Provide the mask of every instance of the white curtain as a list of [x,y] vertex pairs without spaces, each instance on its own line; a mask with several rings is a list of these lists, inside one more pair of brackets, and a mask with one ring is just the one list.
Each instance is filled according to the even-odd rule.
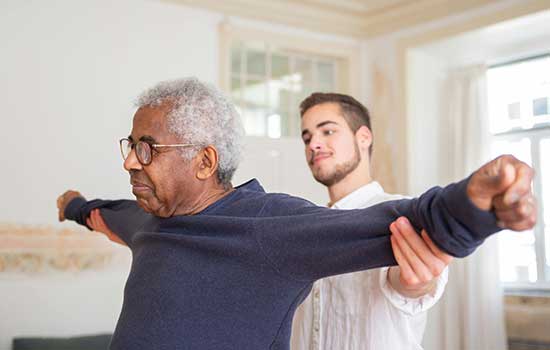
[[[493,236],[486,241],[473,255],[465,259],[455,259],[450,266],[449,282],[445,294],[438,307],[440,324],[439,329],[440,338],[438,342],[444,350],[503,350],[507,349],[503,307],[503,294],[500,288],[497,243],[497,237]],[[444,182],[455,181],[465,177],[490,158],[487,107],[486,66],[475,66],[450,72],[442,96],[442,130],[444,143],[442,146],[445,168],[442,174]]]

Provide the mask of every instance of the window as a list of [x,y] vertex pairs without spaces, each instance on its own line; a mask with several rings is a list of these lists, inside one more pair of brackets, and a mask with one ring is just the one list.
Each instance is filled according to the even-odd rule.
[[510,232],[499,237],[500,252],[501,280],[509,287],[521,287],[550,288],[550,180],[550,118],[549,110],[550,90],[550,55],[492,67],[488,72],[488,89],[490,128],[493,135],[492,150],[494,155],[506,153],[511,154],[531,165],[537,173],[533,185],[539,201],[539,221],[534,229],[522,233]]
[[352,93],[357,91],[354,85],[358,78],[351,75],[352,69],[358,71],[358,46],[339,44],[328,41],[309,38],[301,38],[242,28],[222,28],[222,51],[226,52],[227,63],[222,65],[222,85],[229,93],[241,114],[247,135],[272,138],[295,137],[300,135],[299,103],[314,91]]
[[338,62],[335,58],[323,57],[291,51],[260,42],[248,42],[236,41],[231,47],[231,95],[235,103],[240,109],[247,134],[254,136],[268,136],[272,138],[297,135],[299,130],[299,105],[301,101],[314,91],[336,91],[337,71]]

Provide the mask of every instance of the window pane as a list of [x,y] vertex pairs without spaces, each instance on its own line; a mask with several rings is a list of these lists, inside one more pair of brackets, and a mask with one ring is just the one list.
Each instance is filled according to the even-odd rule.
[[548,100],[550,96],[550,57],[544,57],[489,69],[487,74],[490,127],[492,133],[497,133],[515,129],[529,129],[539,123],[550,123],[550,118],[540,118],[548,115]]
[[280,138],[281,136],[281,115],[277,113],[273,113],[268,116],[267,121],[267,129],[268,127],[267,133],[270,138]]
[[[523,232],[517,232],[509,231],[499,235],[498,239],[499,243],[500,267],[501,280],[504,282],[537,282],[537,269],[534,232],[530,230]],[[494,157],[503,154],[511,154],[530,165],[532,164],[531,151],[531,141],[527,138],[522,138],[514,141],[502,140],[495,140],[492,145],[492,153]]]
[[496,140],[492,143],[491,147],[491,151],[493,158],[503,154],[510,154],[530,165],[532,165],[531,150],[531,142],[529,138],[522,138],[516,141],[500,140]]
[[535,250],[535,240],[533,230],[528,231],[522,232],[505,231],[499,234],[499,254],[501,282],[537,282],[537,270]]
[[[283,108],[277,111],[276,113],[281,116],[281,136],[296,135],[298,134],[300,130],[299,129],[293,122],[291,126],[291,121],[292,121],[298,118],[298,114],[296,112],[295,114],[290,111],[291,110],[287,108],[286,109],[284,105]],[[296,128],[295,130],[291,130],[291,128]]]
[[[277,131],[269,131],[267,135],[274,138],[284,136],[295,135],[298,130],[291,130],[290,121],[290,109],[299,102],[292,100],[293,95],[292,90],[294,85],[292,84],[289,76],[285,76],[280,79],[274,79],[270,81],[269,88],[269,107],[273,114],[278,116],[280,121],[279,123],[280,135],[276,137]],[[272,117],[271,123],[275,123],[276,117]],[[275,130],[273,126],[270,130]]]
[[282,79],[290,74],[290,72],[289,57],[287,56],[277,54],[273,54],[272,57],[272,79]]
[[331,91],[335,91],[334,63],[317,62],[317,73],[319,90],[326,92]]
[[231,80],[231,95],[234,100],[238,100],[242,99],[242,93],[241,82],[240,77],[236,76],[238,77],[232,77]]
[[301,52],[289,51],[285,48],[276,46],[269,46],[264,42],[255,41],[243,43],[239,42],[231,48],[231,71],[230,80],[231,96],[241,109],[247,135],[266,136],[275,138],[286,136],[299,136],[300,132],[299,126],[300,122],[298,107],[299,103],[314,91],[334,91],[336,83],[336,68],[337,61],[333,59],[311,56]]
[[245,105],[242,112],[242,116],[245,130],[248,135],[257,136],[262,136],[266,135],[266,121],[267,109],[256,106]]
[[[543,222],[545,226],[544,232],[545,248],[545,263],[550,269],[550,181],[546,180],[547,181],[542,180],[542,194],[539,198],[539,205],[542,205],[543,209]],[[539,175],[543,179],[550,179],[550,137],[545,139],[541,140],[540,147],[540,161],[541,167]],[[550,276],[546,276],[548,280]]]
[[252,75],[257,77],[261,77],[265,76],[266,72],[266,55],[265,51],[258,51],[249,49],[246,53],[246,57],[247,73],[248,75]]
[[538,98],[534,100],[533,101],[533,116],[537,116],[546,115],[548,114],[548,98],[544,97],[542,98]]
[[313,85],[313,64],[312,60],[308,59],[301,58],[297,58],[295,62],[295,73],[297,74],[298,80],[302,85],[309,85],[309,86]]
[[263,79],[246,79],[246,85],[243,90],[243,98],[246,103],[253,106],[258,107],[267,107],[267,85]]
[[242,51],[242,45],[238,44],[236,44],[232,46],[231,51],[231,74],[237,75],[241,73],[241,67],[242,59],[241,61]]
[[290,79],[286,79],[274,79],[270,81],[269,86],[269,92],[268,103],[271,108],[276,109],[289,106],[291,102],[289,98],[293,85]]
[[[541,166],[540,173],[536,175],[547,181],[542,180],[542,198],[538,198],[542,203],[544,211],[543,219],[547,227],[550,225],[550,138],[547,138],[540,141],[540,162]],[[548,237],[546,240],[548,243],[550,240]]]
[[313,93],[317,91],[316,87],[311,84],[304,84],[298,92],[297,96],[297,100],[298,104],[299,104]]

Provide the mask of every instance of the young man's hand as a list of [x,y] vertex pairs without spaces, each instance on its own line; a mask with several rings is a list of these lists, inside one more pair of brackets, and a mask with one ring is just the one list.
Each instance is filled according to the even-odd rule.
[[87,219],[86,223],[90,227],[95,231],[103,233],[107,238],[113,242],[126,246],[126,243],[117,235],[112,231],[108,227],[102,217],[99,209],[95,209],[91,211],[90,215]]
[[400,217],[389,226],[392,233],[390,237],[393,252],[399,266],[390,268],[388,272],[388,280],[393,289],[403,296],[415,298],[434,292],[437,285],[437,279],[453,258],[438,248],[423,229],[420,237],[415,229],[405,217]]
[[503,155],[484,165],[472,175],[468,183],[467,192],[469,198],[477,207],[483,210],[494,210],[499,221],[498,223],[501,228],[519,231],[530,229],[536,224],[537,208],[531,185],[534,175],[534,170],[525,163],[510,155]]

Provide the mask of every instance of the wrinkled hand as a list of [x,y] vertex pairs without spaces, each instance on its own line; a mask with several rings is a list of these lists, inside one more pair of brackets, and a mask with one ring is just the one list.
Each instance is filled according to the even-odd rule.
[[484,165],[472,175],[468,184],[467,193],[471,201],[479,208],[483,210],[494,210],[499,221],[498,223],[501,228],[519,231],[530,229],[536,224],[537,208],[531,185],[534,175],[533,169],[523,162],[510,155],[503,155]]
[[415,298],[430,293],[434,292],[437,284],[437,278],[452,260],[452,256],[445,253],[436,246],[427,234],[425,230],[423,230],[420,237],[406,217],[400,217],[390,225],[392,250],[399,266],[390,268],[388,277],[391,286],[402,295]]
[[90,215],[87,219],[86,223],[90,227],[95,231],[103,233],[108,239],[116,243],[126,246],[126,243],[122,240],[112,231],[108,227],[102,217],[99,209],[95,209],[91,211]]
[[67,206],[72,200],[78,197],[80,197],[84,198],[78,191],[70,190],[68,190],[57,198],[58,218],[60,222],[64,221],[65,217],[64,213]]

